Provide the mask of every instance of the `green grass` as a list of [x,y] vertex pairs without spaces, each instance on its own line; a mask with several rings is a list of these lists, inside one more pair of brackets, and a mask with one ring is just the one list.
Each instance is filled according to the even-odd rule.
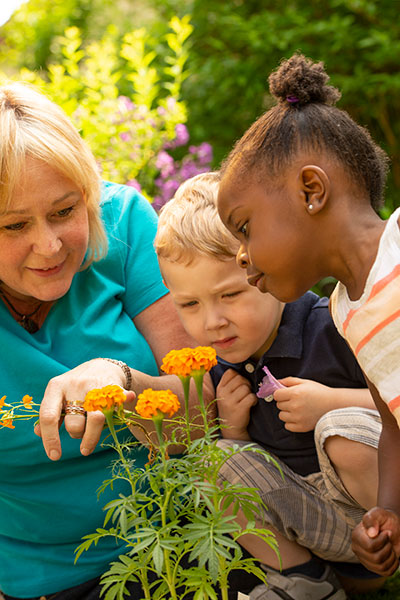
[[384,586],[378,591],[373,593],[365,594],[359,595],[361,594],[353,595],[349,596],[349,600],[400,600],[400,572],[398,572],[387,580]]

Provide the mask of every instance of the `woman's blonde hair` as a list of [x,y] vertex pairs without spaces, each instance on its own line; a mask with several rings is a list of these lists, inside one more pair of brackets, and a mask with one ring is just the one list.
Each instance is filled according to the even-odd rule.
[[217,207],[217,199],[220,176],[218,172],[208,172],[190,178],[181,185],[173,198],[164,205],[160,212],[157,234],[155,240],[155,246],[158,257],[168,260],[181,262],[189,264],[198,253],[221,260],[226,260],[236,256],[239,243],[223,224],[218,214]]
[[101,182],[98,166],[92,153],[76,129],[60,107],[32,87],[25,84],[13,82],[0,87],[0,211],[5,211],[12,201],[14,189],[25,166],[27,157],[42,161],[72,181],[82,191],[88,211],[89,231],[89,243],[84,267],[104,256],[107,250],[107,238],[101,218],[100,199],[100,188]]

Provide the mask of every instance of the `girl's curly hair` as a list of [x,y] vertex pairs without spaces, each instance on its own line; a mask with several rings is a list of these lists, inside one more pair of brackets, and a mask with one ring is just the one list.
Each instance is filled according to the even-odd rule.
[[371,205],[376,210],[381,206],[388,168],[388,158],[384,151],[373,141],[368,131],[356,123],[346,111],[337,108],[335,104],[341,97],[339,90],[328,84],[329,78],[322,62],[315,62],[296,52],[291,58],[282,61],[279,67],[269,77],[269,90],[277,101],[276,105],[265,113],[253,124],[236,144],[222,166],[221,173],[224,174],[229,166],[234,165],[235,174],[244,174],[250,170],[258,173],[258,177],[268,174],[273,177],[281,173],[301,151],[314,151],[327,153],[343,166],[347,172],[369,195]]

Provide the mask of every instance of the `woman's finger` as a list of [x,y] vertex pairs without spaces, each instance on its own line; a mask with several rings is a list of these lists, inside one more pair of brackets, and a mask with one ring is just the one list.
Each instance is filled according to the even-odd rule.
[[86,413],[82,414],[66,414],[64,420],[65,429],[69,434],[71,438],[78,439],[83,437],[86,427]]
[[59,428],[62,421],[62,416],[63,396],[61,388],[57,384],[56,378],[49,382],[42,400],[39,415],[39,427],[35,427],[35,432],[42,438],[42,442],[47,455],[52,460],[58,460],[61,456],[61,446],[59,434]]
[[80,448],[81,454],[86,456],[92,453],[98,443],[105,424],[105,417],[101,411],[93,411],[87,413],[85,430],[83,435],[81,444]]

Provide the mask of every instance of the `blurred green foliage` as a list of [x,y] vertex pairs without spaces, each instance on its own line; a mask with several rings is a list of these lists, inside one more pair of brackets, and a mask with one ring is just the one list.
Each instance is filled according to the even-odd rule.
[[[161,150],[176,139],[176,125],[186,122],[186,107],[180,99],[182,83],[186,76],[185,65],[188,55],[185,43],[193,30],[188,17],[180,18],[172,17],[169,21],[167,30],[162,40],[155,40],[142,28],[131,31],[120,39],[116,28],[110,25],[102,39],[83,45],[79,28],[70,26],[58,40],[61,57],[60,62],[48,65],[47,71],[33,71],[24,67],[15,73],[14,78],[36,86],[63,108],[73,121],[99,161],[104,178],[138,187],[149,197],[153,196],[156,176],[160,173],[156,161]],[[157,54],[153,45],[164,43],[163,62],[154,63]],[[127,96],[121,95],[119,84],[123,78]],[[0,82],[11,78],[8,74],[0,72]]]
[[[400,33],[399,4],[396,0],[239,0],[91,0],[28,0],[0,30],[0,70],[19,74],[22,67],[30,69],[30,78],[50,79],[55,98],[77,118],[83,133],[104,165],[104,174],[118,181],[137,178],[147,192],[154,195],[155,157],[177,122],[186,123],[190,132],[192,144],[210,142],[213,147],[215,168],[249,125],[273,103],[267,85],[268,74],[278,66],[281,59],[300,51],[315,60],[323,60],[332,82],[343,94],[338,106],[348,111],[355,120],[368,128],[374,138],[388,153],[392,162],[383,217],[387,217],[400,203]],[[153,101],[153,110],[164,94],[179,95],[176,115],[171,115],[170,124],[144,119],[140,128],[140,116],[125,111],[125,123],[119,123],[114,114],[121,95],[130,98],[135,84],[137,91]],[[193,31],[177,55],[169,24],[173,15],[189,15]],[[143,138],[142,162],[137,152],[129,153],[126,135]],[[132,56],[132,31],[142,30],[141,58]],[[315,288],[318,293],[330,293],[333,283],[330,278]],[[145,80],[139,85],[141,74],[137,68],[138,60],[144,61]],[[119,156],[117,170],[111,166],[110,151]],[[127,120],[133,121],[133,130],[126,131]],[[88,90],[88,98],[84,99],[83,86]],[[79,46],[74,32],[79,29]],[[156,131],[148,134],[152,122]]]
[[211,0],[151,0],[163,18],[172,13],[181,14],[190,13],[194,29],[188,66],[193,75],[184,83],[183,96],[189,108],[188,127],[196,137],[205,138],[212,144],[217,161],[225,155],[234,142],[255,119],[271,105],[271,98],[267,92],[267,79],[270,72],[275,69],[283,57],[289,58],[297,49],[315,60],[324,61],[332,83],[342,91],[342,98],[338,106],[346,110],[362,125],[367,126],[375,140],[387,151],[393,163],[388,193],[387,208],[390,213],[400,202],[398,195],[400,187],[400,37],[399,1],[390,0],[304,0],[230,0],[222,2]]
[[[150,5],[145,6],[140,2],[128,0],[29,0],[22,3],[19,9],[14,12],[11,19],[0,28],[1,41],[0,46],[0,61],[2,69],[18,71],[22,66],[32,70],[46,70],[49,64],[59,62],[62,58],[62,41],[59,36],[63,36],[65,30],[70,27],[76,27],[80,30],[82,38],[86,43],[102,39],[109,25],[112,24],[118,31],[121,39],[125,33],[145,25],[149,19],[154,21],[155,15]],[[163,26],[164,33],[168,26],[168,21]]]
[[[314,59],[324,61],[332,83],[342,90],[342,98],[338,105],[345,109],[361,124],[367,126],[375,140],[385,148],[392,160],[386,215],[400,203],[397,197],[400,187],[400,41],[399,1],[388,0],[245,0],[134,0],[29,0],[0,31],[3,41],[0,47],[0,59],[8,68],[26,66],[31,69],[47,69],[50,63],[59,61],[62,51],[60,37],[67,26],[78,26],[85,42],[101,39],[110,22],[117,26],[115,37],[121,39],[128,31],[143,26],[154,40],[155,64],[163,60],[169,49],[161,42],[168,31],[168,22],[172,16],[190,14],[193,29],[187,67],[191,74],[182,85],[182,97],[188,108],[188,125],[194,144],[206,140],[213,144],[216,166],[245,130],[272,102],[267,89],[268,74],[278,66],[280,60],[299,50]],[[130,82],[121,75],[118,84],[120,93],[128,94]],[[120,64],[121,72],[128,73],[129,63]]]

